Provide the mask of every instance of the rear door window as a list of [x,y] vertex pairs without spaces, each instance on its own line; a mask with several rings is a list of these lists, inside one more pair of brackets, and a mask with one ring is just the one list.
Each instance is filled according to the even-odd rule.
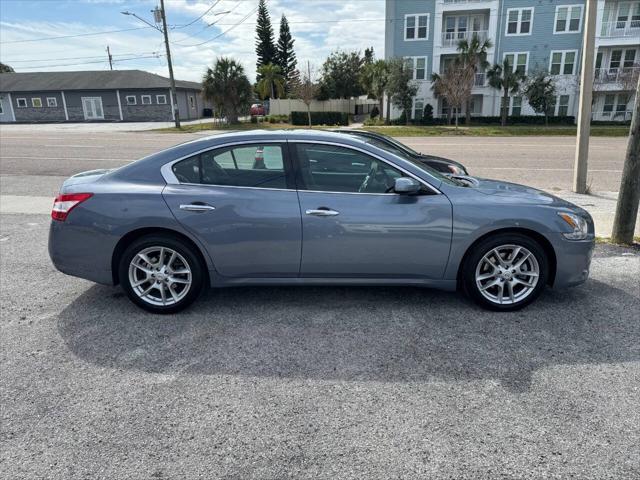
[[190,183],[211,185],[287,189],[283,144],[247,144],[238,146],[208,151],[173,164],[172,170],[180,183]]

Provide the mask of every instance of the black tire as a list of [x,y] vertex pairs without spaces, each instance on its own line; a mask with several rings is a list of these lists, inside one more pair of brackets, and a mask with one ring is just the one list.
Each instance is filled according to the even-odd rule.
[[[465,259],[461,272],[461,280],[465,293],[475,302],[483,308],[495,311],[513,311],[520,310],[534,301],[543,291],[547,283],[549,268],[549,260],[542,246],[536,241],[530,237],[519,233],[502,233],[488,237],[473,247]],[[504,304],[495,303],[484,296],[476,282],[476,270],[483,257],[494,249],[505,245],[513,245],[526,248],[535,258],[539,269],[537,282],[528,295],[515,303]]]
[[[195,301],[203,290],[206,278],[205,267],[198,254],[192,246],[178,237],[166,234],[152,234],[137,239],[128,246],[122,255],[119,266],[119,274],[120,284],[132,302],[143,309],[153,313],[164,314],[176,313],[186,308]],[[137,254],[153,247],[162,247],[173,250],[181,256],[191,274],[191,283],[186,293],[178,301],[169,305],[157,305],[143,299],[135,292],[130,279],[129,272],[130,264]],[[180,284],[176,288],[183,288]],[[172,298],[169,302],[174,302]]]

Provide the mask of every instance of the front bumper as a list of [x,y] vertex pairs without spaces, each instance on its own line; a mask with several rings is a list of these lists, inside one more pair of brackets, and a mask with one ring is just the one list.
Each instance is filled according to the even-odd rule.
[[578,241],[571,241],[566,239],[562,234],[558,233],[553,236],[552,241],[556,256],[556,268],[555,279],[552,286],[556,289],[564,288],[578,285],[583,283],[588,279],[595,242],[594,238]]

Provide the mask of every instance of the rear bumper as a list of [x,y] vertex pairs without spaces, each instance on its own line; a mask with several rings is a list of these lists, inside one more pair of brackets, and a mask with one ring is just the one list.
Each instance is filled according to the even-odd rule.
[[49,255],[55,268],[65,274],[89,280],[98,283],[109,285],[113,285],[113,278],[111,270],[111,255],[104,253],[113,251],[113,247],[108,240],[93,230],[65,222],[52,220],[50,226],[48,244]]
[[566,239],[559,233],[554,236],[552,242],[556,256],[556,273],[553,288],[558,289],[579,285],[583,283],[588,279],[595,242],[593,239],[581,241],[571,241]]

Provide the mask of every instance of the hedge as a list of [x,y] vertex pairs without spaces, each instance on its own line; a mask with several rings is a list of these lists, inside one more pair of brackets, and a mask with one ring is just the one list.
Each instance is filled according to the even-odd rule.
[[[523,115],[519,116],[507,116],[507,125],[545,125],[545,120],[544,116],[532,115]],[[501,116],[471,116],[471,125],[501,124]],[[575,116],[549,116],[548,121],[549,125],[575,125]],[[421,119],[413,123],[424,125],[447,125],[447,118],[435,118],[433,119]],[[458,119],[459,125],[464,125],[466,120],[463,114]],[[455,118],[452,116],[451,125],[455,124]]]
[[[349,118],[348,113],[342,112],[311,112],[311,121],[312,125],[341,125],[345,126],[349,125]],[[292,125],[308,125],[308,113],[304,111],[292,111],[290,115]]]

